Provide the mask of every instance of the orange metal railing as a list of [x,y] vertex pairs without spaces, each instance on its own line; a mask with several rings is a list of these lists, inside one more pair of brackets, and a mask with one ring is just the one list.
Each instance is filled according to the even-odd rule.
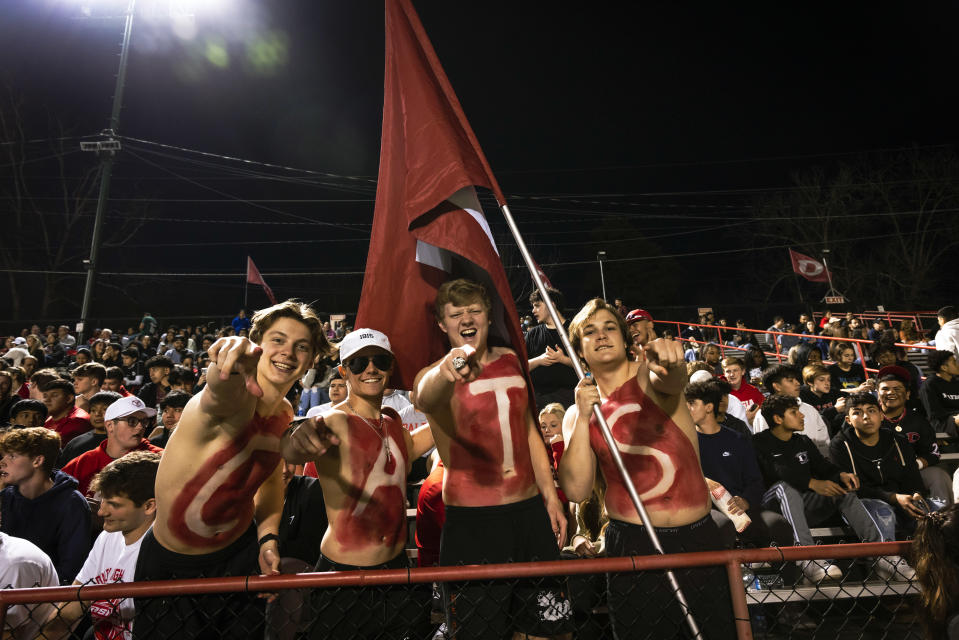
[[102,585],[0,590],[0,630],[3,626],[7,606],[125,598],[163,597],[234,592],[267,593],[290,589],[311,588],[363,587],[478,580],[529,578],[675,569],[721,565],[726,568],[738,638],[744,640],[752,638],[746,595],[742,580],[743,563],[790,562],[817,559],[843,559],[908,554],[911,542],[885,542],[718,551],[592,559],[445,567],[296,574],[292,575],[194,579]]

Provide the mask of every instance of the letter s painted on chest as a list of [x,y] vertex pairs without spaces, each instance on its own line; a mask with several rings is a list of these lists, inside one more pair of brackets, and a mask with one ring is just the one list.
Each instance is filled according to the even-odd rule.
[[[675,477],[675,466],[670,456],[658,449],[647,446],[624,443],[614,437],[618,450],[622,453],[633,455],[645,455],[653,457],[662,468],[662,476],[657,484],[640,495],[641,500],[650,500],[666,493],[672,485]],[[620,418],[626,415],[640,412],[643,408],[638,404],[633,403],[620,406],[608,417],[607,421],[610,426],[611,430]]]

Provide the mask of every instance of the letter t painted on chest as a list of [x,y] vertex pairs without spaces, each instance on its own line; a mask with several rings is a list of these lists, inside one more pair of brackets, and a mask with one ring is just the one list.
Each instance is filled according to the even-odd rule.
[[512,437],[510,425],[510,402],[508,391],[515,388],[525,389],[525,380],[520,376],[505,376],[496,378],[479,380],[469,383],[468,388],[471,395],[477,396],[481,394],[493,392],[496,401],[498,418],[503,444],[503,468],[504,472],[512,471],[515,467]]

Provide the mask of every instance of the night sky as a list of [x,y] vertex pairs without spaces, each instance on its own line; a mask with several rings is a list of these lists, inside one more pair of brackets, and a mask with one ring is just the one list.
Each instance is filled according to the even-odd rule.
[[[431,1],[413,2],[534,254],[572,306],[601,291],[596,252],[604,249],[612,260],[605,265],[609,298],[625,293],[628,306],[646,306],[662,317],[686,318],[697,306],[713,306],[740,315],[792,303],[784,290],[768,301],[762,273],[745,266],[743,254],[761,250],[745,226],[729,226],[749,214],[754,198],[790,187],[790,174],[893,148],[953,146],[957,141],[956,14],[938,4],[911,3],[888,8],[793,5],[755,8],[736,15],[725,4],[700,8],[505,2],[464,3]],[[367,250],[378,161],[383,79],[383,10],[380,2],[139,0],[120,128],[125,147],[117,161],[101,270],[144,275],[103,275],[92,314],[105,322],[150,310],[162,318],[232,314],[243,299],[244,257],[251,255],[279,297],[299,296],[330,312],[354,311]],[[4,0],[0,20],[2,80],[27,106],[26,128],[30,139],[49,138],[48,112],[78,136],[99,132],[109,119],[125,1]],[[483,199],[518,298],[528,294],[531,285],[491,198]],[[47,317],[77,317],[83,277],[68,276],[63,280],[76,299],[57,302]],[[72,176],[80,176],[96,159],[78,150],[65,158]],[[33,178],[57,195],[48,162],[27,164]],[[121,216],[145,218],[134,233],[117,238]],[[767,255],[779,270],[787,260],[784,249]],[[234,277],[155,275],[167,273],[239,274]],[[263,293],[250,289],[250,306],[265,304]],[[71,242],[85,247],[90,235],[81,229]],[[740,251],[711,256],[684,256],[720,249]],[[30,156],[45,156],[45,146],[34,144]],[[662,260],[635,260],[653,250]],[[2,165],[0,181],[9,180],[9,165]],[[267,164],[238,163],[223,155]],[[64,268],[81,271],[79,259]]]

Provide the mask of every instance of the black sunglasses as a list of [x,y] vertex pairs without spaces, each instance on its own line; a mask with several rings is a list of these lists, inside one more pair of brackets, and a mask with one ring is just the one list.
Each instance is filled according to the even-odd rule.
[[393,356],[389,354],[377,354],[372,356],[358,356],[345,363],[349,370],[355,375],[357,375],[365,371],[370,361],[372,361],[375,367],[382,371],[386,371],[393,365]]

